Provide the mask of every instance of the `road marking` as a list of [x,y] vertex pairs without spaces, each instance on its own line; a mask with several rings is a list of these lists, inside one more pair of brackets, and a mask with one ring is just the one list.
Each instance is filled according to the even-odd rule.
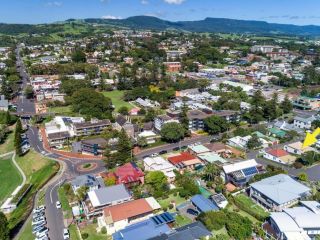
[[53,189],[57,187],[59,184],[60,186],[61,180],[62,179],[60,179],[57,184],[56,184],[51,188],[50,193],[50,198],[51,204],[53,204],[52,197],[52,193]]

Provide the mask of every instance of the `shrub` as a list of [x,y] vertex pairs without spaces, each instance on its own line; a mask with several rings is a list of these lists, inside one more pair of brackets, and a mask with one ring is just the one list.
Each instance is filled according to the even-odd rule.
[[106,227],[102,227],[101,230],[102,235],[103,234],[107,234],[107,230]]
[[168,206],[169,209],[173,209],[174,206],[171,202]]
[[87,233],[82,233],[81,235],[82,239],[87,239],[89,236],[89,234]]

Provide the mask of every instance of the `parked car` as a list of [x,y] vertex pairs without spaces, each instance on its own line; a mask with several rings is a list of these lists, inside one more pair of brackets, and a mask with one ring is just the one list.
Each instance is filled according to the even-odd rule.
[[44,228],[46,227],[42,226],[35,225],[32,229],[32,233],[35,234],[40,231]]
[[56,204],[56,208],[59,209],[61,208],[61,204],[60,201],[57,201]]
[[35,221],[40,221],[45,220],[45,217],[43,216],[37,216],[39,217],[35,217],[34,216],[33,221],[37,222]]
[[43,229],[37,232],[36,235],[38,237],[42,237],[47,236],[48,230],[48,228],[43,228]]
[[45,207],[46,206],[43,205],[39,206],[33,210],[33,213],[41,212],[45,211]]
[[32,223],[32,225],[37,225],[46,224],[46,221],[44,220],[38,220],[40,221],[33,220]]
[[199,212],[193,209],[189,208],[188,210],[187,208],[187,213],[192,214],[190,215],[198,216],[199,214]]
[[63,239],[67,240],[68,239],[70,238],[69,230],[66,228],[63,230]]

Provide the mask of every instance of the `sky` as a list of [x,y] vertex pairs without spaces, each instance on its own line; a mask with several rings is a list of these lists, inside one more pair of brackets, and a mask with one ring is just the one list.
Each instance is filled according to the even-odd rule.
[[308,24],[320,25],[320,0],[0,0],[0,22],[5,23],[49,23],[73,18],[77,19],[92,18],[126,18],[131,16],[144,15],[153,16],[172,21],[187,20],[200,20],[209,17],[217,17],[250,20],[260,20],[275,23],[285,23],[301,25],[310,25]]

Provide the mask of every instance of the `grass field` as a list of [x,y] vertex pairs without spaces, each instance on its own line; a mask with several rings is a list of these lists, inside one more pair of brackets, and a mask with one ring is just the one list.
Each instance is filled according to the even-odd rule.
[[60,189],[59,187],[58,193],[59,201],[60,199],[62,209],[64,213],[64,217],[67,218],[71,218],[72,216],[72,209],[69,204],[68,200],[65,193],[64,189],[61,187]]
[[80,239],[76,226],[73,224],[72,223],[69,227],[70,239],[73,240],[80,240]]
[[[182,199],[177,193],[177,196],[174,196],[172,193],[168,198],[164,199],[157,199],[159,203],[162,208],[168,208],[168,206],[169,206],[171,202],[175,202],[176,206],[177,206],[186,201],[183,197]],[[174,207],[173,209],[168,209],[168,211],[175,211]]]
[[[241,203],[253,212],[258,215],[262,217],[263,218],[267,218],[269,215],[263,208],[258,205],[248,197],[242,194],[238,194],[235,198],[237,201]],[[241,210],[248,211],[244,209],[243,209]],[[249,211],[248,213],[250,213]]]
[[9,157],[4,159],[0,158],[0,180],[1,184],[0,191],[0,203],[4,201],[15,189],[22,181],[22,177],[17,169],[11,160],[11,156]]
[[49,107],[48,112],[53,113],[55,113],[59,115],[64,115],[68,116],[70,115],[74,115],[74,114],[71,109],[71,106],[62,106],[60,107]]
[[124,92],[124,91],[115,90],[113,91],[103,92],[104,96],[109,97],[112,101],[112,103],[115,107],[116,112],[120,108],[124,106],[126,106],[130,111],[133,107],[133,105],[123,100]]
[[109,236],[105,234],[97,233],[96,228],[97,228],[97,224],[90,224],[85,227],[81,229],[80,230],[81,234],[86,233],[88,233],[89,236],[88,236],[87,240],[110,240],[112,239],[111,236]]
[[14,131],[10,132],[12,133],[9,133],[4,143],[2,144],[0,144],[0,154],[2,154],[13,151],[14,149]]
[[59,167],[54,161],[50,160],[31,150],[30,152],[25,155],[21,157],[17,157],[16,161],[24,172],[27,178],[27,182],[32,184],[32,188],[22,200],[17,209],[14,210],[9,216],[9,228],[12,229],[27,217],[27,215],[32,205],[33,198],[36,193],[50,177],[52,177],[54,173],[58,171]]

